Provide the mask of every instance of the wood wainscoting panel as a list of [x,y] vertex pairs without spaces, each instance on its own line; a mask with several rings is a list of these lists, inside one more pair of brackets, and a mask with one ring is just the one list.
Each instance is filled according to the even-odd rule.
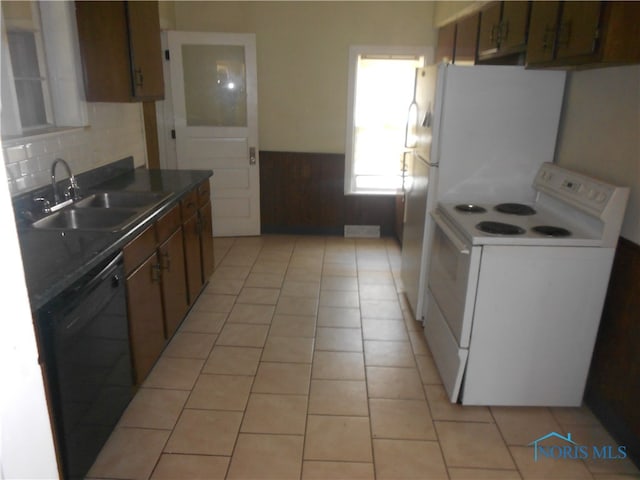
[[640,271],[640,246],[621,237],[616,252],[601,322],[595,347],[585,395],[585,401],[620,445],[626,445],[628,455],[636,464],[640,464]]
[[395,195],[344,195],[345,154],[307,153],[267,151],[260,151],[260,179],[261,233],[314,234],[343,235],[345,225],[379,225],[382,237],[394,235],[395,221]]

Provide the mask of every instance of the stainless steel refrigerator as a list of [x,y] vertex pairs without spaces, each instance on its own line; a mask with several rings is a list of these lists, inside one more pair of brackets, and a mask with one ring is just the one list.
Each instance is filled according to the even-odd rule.
[[422,322],[426,306],[426,283],[432,227],[429,214],[441,201],[488,202],[509,197],[514,203],[533,200],[532,182],[541,163],[553,161],[564,93],[566,73],[559,71],[526,70],[516,66],[461,66],[439,64],[417,69],[414,102],[410,105],[403,181],[404,205],[401,277],[405,293],[415,318]]

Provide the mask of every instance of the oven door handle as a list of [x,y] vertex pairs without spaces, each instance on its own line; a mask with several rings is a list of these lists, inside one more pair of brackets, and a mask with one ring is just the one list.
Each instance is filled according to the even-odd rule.
[[432,217],[435,222],[439,228],[443,231],[446,236],[456,248],[460,254],[465,255],[469,255],[470,251],[467,245],[459,237],[455,232],[445,221],[438,212],[432,212]]

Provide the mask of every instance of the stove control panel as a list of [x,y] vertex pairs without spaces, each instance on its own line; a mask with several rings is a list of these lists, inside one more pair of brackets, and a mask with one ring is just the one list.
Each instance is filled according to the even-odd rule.
[[538,190],[550,195],[561,199],[583,210],[598,214],[602,212],[607,205],[617,187],[597,180],[582,174],[562,168],[545,162],[541,168],[534,182],[534,187]]

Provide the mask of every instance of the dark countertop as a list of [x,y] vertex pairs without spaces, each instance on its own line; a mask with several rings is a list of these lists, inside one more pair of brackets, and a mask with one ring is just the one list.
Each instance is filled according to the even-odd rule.
[[179,198],[213,174],[211,170],[159,170],[135,169],[119,175],[106,181],[91,186],[90,191],[82,191],[83,195],[87,195],[94,191],[146,191],[171,193],[171,195],[129,227],[119,232],[67,231],[40,230],[28,227],[19,229],[19,235],[26,281],[32,310],[35,312],[91,270],[119,252],[121,248],[176,204]]

